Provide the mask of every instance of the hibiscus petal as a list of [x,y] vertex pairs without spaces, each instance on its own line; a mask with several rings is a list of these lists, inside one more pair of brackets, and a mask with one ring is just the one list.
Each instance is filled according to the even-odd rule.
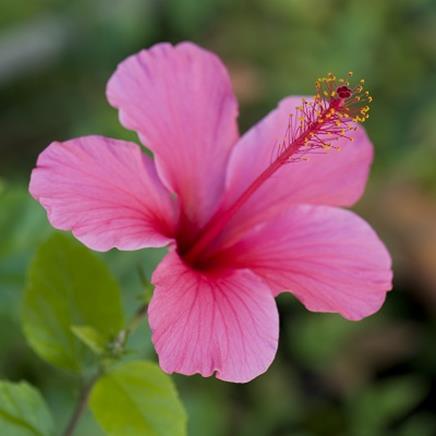
[[[283,166],[257,191],[234,218],[232,227],[247,226],[264,220],[291,205],[300,203],[348,206],[357,201],[363,193],[373,155],[372,146],[363,128],[358,125],[358,130],[353,132],[354,143],[345,139],[335,142],[342,150],[310,156],[309,161],[297,161]],[[232,204],[261,172],[271,164],[274,154],[275,145],[283,139],[288,125],[289,114],[294,113],[296,106],[301,105],[301,97],[291,97],[283,100],[278,107],[245,134],[233,149],[229,163],[226,183],[227,187],[226,204]]]
[[383,244],[369,225],[352,212],[332,207],[303,205],[292,207],[285,213],[247,235],[245,239],[222,255],[223,259],[231,259],[232,265],[250,269],[263,278],[277,294],[284,290],[291,292],[310,310],[318,312],[337,312],[348,319],[357,320],[375,313],[381,306],[385,299],[386,292],[392,288],[391,258]]
[[168,373],[176,372],[188,375],[199,373],[206,378],[216,372],[216,377],[222,380],[236,382],[247,382],[266,371],[273,359],[276,352],[278,340],[278,314],[275,302],[270,290],[263,281],[247,270],[230,270],[205,274],[193,270],[182,261],[175,252],[171,252],[163,261],[153,275],[152,281],[155,285],[154,294],[148,312],[149,320],[152,331],[152,339],[158,354],[161,368]]
[[76,238],[92,249],[99,251],[105,251],[114,247],[125,250],[162,246],[171,241],[175,231],[176,215],[174,203],[158,177],[152,160],[141,152],[140,147],[133,143],[96,136],[89,136],[62,142],[53,142],[39,156],[36,167],[32,173],[29,190],[33,197],[40,202],[47,212],[49,220],[53,227],[62,230],[71,230]]
[[122,62],[108,83],[107,96],[110,104],[120,110],[120,121],[127,128],[137,131],[142,142],[154,152],[159,174],[168,188],[179,196],[185,214],[198,225],[202,225],[212,213],[224,189],[224,175],[230,149],[238,138],[236,119],[238,110],[227,71],[219,59],[213,54],[190,43],[183,43],[174,47],[169,44],[157,44],[148,50],[144,50]]

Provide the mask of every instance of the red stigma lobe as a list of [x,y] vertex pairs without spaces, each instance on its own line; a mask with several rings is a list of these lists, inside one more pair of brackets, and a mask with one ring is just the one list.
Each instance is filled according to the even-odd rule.
[[336,88],[336,92],[338,96],[342,99],[346,99],[352,96],[352,90],[347,86],[343,85]]

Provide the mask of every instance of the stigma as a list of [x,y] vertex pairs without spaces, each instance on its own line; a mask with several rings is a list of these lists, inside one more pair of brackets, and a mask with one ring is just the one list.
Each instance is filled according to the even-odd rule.
[[283,162],[292,162],[302,160],[308,160],[311,154],[317,154],[334,150],[340,151],[341,147],[337,143],[341,138],[353,142],[353,133],[357,128],[356,123],[364,123],[369,117],[369,105],[373,99],[369,92],[364,89],[364,80],[360,80],[355,86],[351,82],[353,73],[349,72],[346,78],[338,78],[330,72],[327,76],[318,78],[315,82],[315,95],[310,99],[302,99],[301,104],[297,106],[294,112],[290,114],[286,132],[276,149],[275,157]]
[[352,86],[350,82],[354,74],[349,71],[347,79],[341,78],[337,79],[335,75],[331,73],[324,77],[319,78],[315,83],[316,90],[315,101],[319,104],[324,105],[328,105],[332,112],[337,110],[338,116],[344,120],[351,120],[357,122],[365,122],[369,117],[369,104],[373,100],[368,91],[364,89],[365,80],[361,79],[356,86]]

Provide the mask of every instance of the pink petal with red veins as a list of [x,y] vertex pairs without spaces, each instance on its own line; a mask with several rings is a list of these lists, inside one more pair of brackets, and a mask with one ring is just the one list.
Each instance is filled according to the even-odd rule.
[[[283,165],[251,198],[234,218],[231,225],[232,229],[251,226],[280,212],[289,205],[302,203],[347,206],[351,205],[359,199],[364,190],[373,156],[372,146],[363,128],[358,125],[358,130],[352,133],[354,142],[343,139],[334,142],[343,149],[339,152],[333,150],[328,153],[309,155],[309,161],[298,161]],[[278,107],[245,134],[233,149],[229,164],[226,183],[226,204],[231,205],[261,172],[270,165],[275,155],[275,145],[282,141],[287,129],[289,116],[301,102],[302,97],[292,97],[282,100]]]
[[216,377],[222,380],[236,382],[247,382],[266,371],[273,359],[277,349],[279,325],[277,308],[270,290],[263,281],[247,270],[230,270],[206,274],[196,271],[185,265],[175,252],[171,252],[162,262],[152,277],[155,288],[153,297],[148,312],[153,342],[157,351],[161,368],[168,373],[176,372],[188,375],[199,373],[206,378],[216,372]]
[[62,230],[72,230],[75,237],[90,248],[99,251],[105,251],[115,247],[124,250],[134,250],[139,248],[165,246],[174,236],[177,216],[174,202],[158,177],[152,160],[142,153],[138,145],[132,143],[96,136],[89,136],[62,142],[55,142],[48,146],[39,156],[36,167],[32,173],[29,189],[33,197],[40,202],[47,212],[49,220],[53,227]]
[[204,224],[213,212],[224,189],[225,170],[230,150],[238,138],[236,121],[238,109],[227,71],[219,59],[213,54],[190,43],[183,43],[174,47],[169,44],[157,44],[148,50],[144,50],[122,62],[108,83],[107,96],[111,105],[119,109],[121,123],[126,127],[138,132],[142,142],[154,152],[159,174],[168,188],[180,197],[184,213],[199,226]]
[[286,290],[293,294],[310,310],[318,312],[336,312],[351,320],[358,320],[378,311],[385,299],[386,292],[392,288],[391,257],[376,234],[367,223],[352,212],[332,207],[306,205],[291,207],[288,211],[248,234],[245,238],[226,253],[222,254],[222,260],[231,259],[232,266],[237,265],[242,268],[249,268],[267,282],[276,294]]

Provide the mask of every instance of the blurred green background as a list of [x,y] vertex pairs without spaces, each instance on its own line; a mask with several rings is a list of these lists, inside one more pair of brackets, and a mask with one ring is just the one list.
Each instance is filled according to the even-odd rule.
[[[29,174],[39,152],[52,140],[96,133],[119,138],[137,139],[118,124],[116,112],[107,104],[104,94],[106,82],[118,62],[131,53],[160,41],[192,40],[219,54],[229,68],[241,108],[240,123],[242,132],[273,108],[286,95],[312,93],[314,79],[330,70],[339,75],[351,70],[365,79],[375,99],[367,129],[376,149],[376,158],[366,194],[355,210],[373,224],[394,255],[395,287],[380,313],[359,323],[348,322],[337,316],[309,313],[289,296],[280,296],[281,334],[278,356],[268,372],[248,385],[234,385],[198,377],[174,377],[189,415],[189,434],[194,436],[261,435],[293,436],[332,435],[366,435],[435,436],[436,430],[436,1],[429,0],[1,0],[0,13],[0,378],[29,381],[40,389],[54,412],[57,429],[62,429],[71,412],[79,381],[41,361],[26,344],[19,324],[19,310],[26,269],[37,246],[51,232],[42,209],[26,193]],[[132,314],[142,290],[138,267],[149,276],[164,251],[146,250],[136,253],[111,252],[102,256],[122,283],[124,308]],[[132,338],[131,346],[140,348],[143,356],[154,357],[145,324]],[[89,412],[80,425],[77,435],[102,435]]]

